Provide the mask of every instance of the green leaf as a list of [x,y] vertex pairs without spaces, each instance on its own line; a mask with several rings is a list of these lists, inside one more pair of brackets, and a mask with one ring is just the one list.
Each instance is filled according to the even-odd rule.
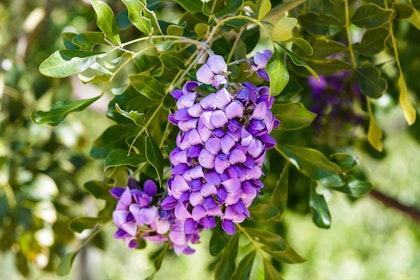
[[378,151],[381,152],[383,151],[383,144],[381,139],[383,138],[383,133],[381,129],[375,120],[372,110],[369,110],[369,124],[367,137],[368,141],[372,146],[374,148]]
[[68,50],[78,50],[80,49],[79,46],[78,46],[73,43],[73,39],[77,34],[70,32],[63,32],[61,36],[65,47]]
[[283,280],[283,278],[276,268],[275,268],[271,262],[265,258],[263,258],[264,270],[264,279],[267,280]]
[[279,213],[279,209],[272,205],[265,203],[260,203],[255,206],[249,208],[249,209],[251,213],[252,220],[258,222],[267,222],[277,217]]
[[414,12],[412,7],[408,4],[402,3],[395,3],[394,6],[396,14],[396,15],[395,19],[399,20],[409,18],[413,13]]
[[145,155],[141,155],[133,153],[132,151],[129,156],[127,150],[115,149],[110,152],[106,158],[104,164],[104,170],[106,170],[112,167],[127,166],[137,167],[140,163],[146,162],[146,158]]
[[348,194],[353,197],[357,198],[365,195],[371,191],[373,187],[371,183],[366,181],[361,181],[356,178],[353,176],[349,175],[346,179],[346,183],[343,187],[335,188],[335,190]]
[[289,174],[290,166],[289,162],[287,162],[284,167],[282,172],[275,186],[274,187],[271,197],[271,204],[278,208],[280,212],[280,219],[287,207],[288,192],[289,178]]
[[256,254],[256,250],[253,250],[245,256],[238,265],[238,266],[233,275],[230,279],[233,280],[238,280],[249,279],[252,268]]
[[134,88],[140,93],[148,98],[152,100],[161,100],[163,96],[164,98],[165,93],[165,89],[160,82],[153,77],[149,75],[140,73],[140,74],[133,75],[129,77],[131,83]]
[[60,276],[64,276],[69,274],[75,257],[79,251],[78,249],[77,251],[71,252],[68,253],[63,256],[60,261],[57,268],[57,275]]
[[281,47],[284,52],[290,57],[292,61],[295,65],[304,67],[307,70],[318,80],[319,80],[319,78],[316,72],[311,68],[307,62],[302,59],[293,52],[292,52],[285,47],[280,44],[276,44]]
[[105,182],[101,181],[92,180],[90,181],[89,181],[84,184],[84,188],[89,191],[89,193],[93,195],[95,198],[110,201],[114,201],[115,199],[109,194],[110,188]]
[[265,246],[261,248],[271,256],[271,257],[280,262],[291,263],[289,264],[301,263],[306,261],[306,259],[297,254],[294,249],[289,246],[283,251],[274,251],[269,249],[269,248]]
[[356,78],[361,92],[367,96],[374,98],[378,98],[381,97],[387,88],[387,84],[385,79],[380,76],[380,71],[377,67],[370,65],[356,69]]
[[202,1],[192,0],[176,0],[174,1],[181,5],[184,9],[192,14],[194,14],[202,11],[202,7],[203,3]]
[[182,56],[180,53],[162,53],[160,56],[160,60],[161,60],[163,65],[168,68],[172,68],[185,69],[184,59],[183,61]]
[[258,12],[258,21],[262,21],[261,20],[271,9],[271,4],[270,0],[261,0]]
[[306,109],[302,103],[291,103],[279,104],[275,103],[272,107],[272,110],[275,116],[280,120],[280,124],[279,128],[286,130],[294,130],[303,128],[309,126],[317,116],[316,114]]
[[405,118],[408,124],[411,125],[415,122],[416,118],[416,111],[411,102],[409,98],[409,95],[406,83],[404,77],[403,73],[401,72],[398,79],[398,86],[400,90],[399,101],[402,110]]
[[121,44],[121,41],[118,32],[116,20],[114,14],[112,10],[105,2],[97,0],[92,0],[92,5],[94,9],[97,16],[97,25],[109,40],[117,45]]
[[275,96],[281,93],[284,88],[287,84],[289,80],[289,74],[287,70],[277,49],[274,49],[274,52],[267,64],[266,70],[270,78],[270,95]]
[[272,40],[275,41],[286,41],[292,38],[292,32],[295,27],[296,27],[297,23],[297,19],[292,17],[281,17],[275,25],[272,32]]
[[359,159],[348,154],[342,153],[337,153],[330,155],[331,160],[339,165],[343,172],[348,172],[354,169],[359,163]]
[[127,148],[126,139],[133,134],[133,130],[137,126],[127,125],[115,125],[108,128],[103,132],[101,136],[94,141],[93,146],[90,152],[90,155],[95,158],[106,158],[111,151],[115,149],[123,149]]
[[333,35],[338,32],[343,28],[344,24],[341,20],[337,18],[332,15],[326,14],[322,14],[313,12],[309,12],[298,17],[299,22],[303,27],[306,31],[314,35],[320,35],[329,36]]
[[354,13],[351,18],[351,22],[357,26],[369,29],[376,28],[384,25],[390,22],[392,18],[393,14],[393,9],[385,9],[373,3],[369,3],[360,6]]
[[70,222],[69,227],[72,231],[79,233],[81,233],[83,230],[90,229],[94,228],[97,224],[102,224],[107,222],[111,220],[111,217],[79,217],[74,219]]
[[156,171],[160,183],[162,182],[163,172],[163,158],[162,153],[159,148],[159,147],[155,141],[151,136],[147,135],[145,141],[145,154],[147,162],[151,164]]
[[221,226],[218,225],[213,231],[210,239],[209,246],[209,251],[210,253],[213,257],[218,255],[225,247],[228,241],[229,241],[228,236],[224,231]]
[[235,270],[235,261],[237,257],[238,251],[238,245],[240,233],[236,233],[231,237],[224,250],[223,253],[222,257],[216,269],[215,274],[215,279],[217,280],[221,280],[230,279],[230,278],[233,274]]
[[64,120],[69,113],[77,111],[82,111],[102,96],[98,96],[90,99],[76,100],[64,100],[54,103],[50,111],[38,111],[31,114],[31,120],[37,124],[44,124],[46,123],[56,127],[59,124]]
[[136,125],[143,128],[146,122],[145,118],[144,113],[140,113],[134,110],[132,110],[129,112],[122,110],[119,106],[117,102],[115,105],[115,107],[118,113],[127,118],[132,120]]
[[153,260],[154,266],[156,271],[159,271],[161,267],[164,257],[169,248],[170,244],[168,241],[164,246],[155,253],[151,258]]
[[312,217],[313,221],[318,227],[323,228],[329,228],[331,224],[331,218],[327,203],[323,195],[317,193],[315,189],[315,187],[311,187],[310,197],[310,201],[309,204],[312,211]]
[[292,38],[291,41],[293,42],[294,46],[296,46],[300,49],[308,56],[312,56],[314,52],[314,50],[309,42],[302,38]]
[[338,187],[344,184],[340,176],[342,172],[340,168],[334,163],[330,161],[320,152],[316,150],[309,148],[297,146],[289,145],[276,145],[275,149],[293,164],[299,171],[313,180],[321,183],[325,185],[330,186]]
[[77,50],[61,50],[55,52],[42,62],[39,68],[40,72],[44,75],[51,77],[57,78],[61,78],[69,76],[78,73],[82,72],[87,69],[93,64],[95,63],[97,58],[101,57],[103,54],[99,52],[89,52]]
[[361,54],[367,56],[372,56],[377,53],[381,52],[385,47],[385,43],[389,36],[390,35],[388,30],[383,28],[379,28],[375,29],[371,29],[366,31],[363,36],[362,40],[360,44],[356,44],[354,45],[354,49]]
[[340,42],[329,39],[327,39],[317,38],[313,44],[313,54],[312,58],[323,58],[328,57],[332,55],[334,55],[347,49],[347,46]]
[[257,241],[263,244],[273,251],[282,251],[286,250],[287,246],[287,244],[285,240],[281,236],[271,232],[257,228],[245,227],[244,226],[243,230],[256,241]]
[[184,34],[184,31],[185,27],[183,27],[176,25],[169,25],[166,31],[168,35],[181,36],[185,35]]
[[342,72],[347,70],[352,69],[352,65],[351,65],[344,61],[340,59],[332,58],[334,59],[314,60],[310,60],[309,63],[310,65],[313,69],[313,71],[321,75],[325,75],[325,76],[334,74]]
[[104,34],[101,32],[85,32],[83,33],[77,34],[72,40],[73,43],[78,46],[87,51],[91,51],[95,45],[107,45],[109,44],[105,41]]
[[132,24],[138,29],[145,34],[150,35],[152,35],[152,27],[151,20],[143,15],[143,11],[144,9],[145,11],[146,7],[140,0],[122,0],[122,1],[125,5],[127,7],[128,13],[128,17]]

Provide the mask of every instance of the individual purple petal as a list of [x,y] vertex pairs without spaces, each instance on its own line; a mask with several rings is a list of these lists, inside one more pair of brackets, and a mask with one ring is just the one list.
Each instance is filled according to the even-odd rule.
[[141,237],[146,240],[148,240],[154,242],[165,242],[169,240],[164,236],[153,232],[151,233],[147,233],[142,235]]
[[195,81],[188,81],[188,83],[187,81],[183,87],[182,91],[185,96],[186,94],[195,92],[195,88],[199,86],[201,84]]
[[253,58],[253,61],[256,68],[255,70],[261,69],[265,68],[267,63],[272,55],[272,51],[266,49],[262,52],[257,52]]
[[236,143],[232,137],[228,134],[225,134],[221,139],[221,148],[223,153],[227,154],[229,153],[231,149]]
[[215,156],[207,150],[206,149],[202,149],[198,158],[198,161],[201,166],[205,168],[211,169],[215,167],[214,166]]
[[127,223],[126,221],[129,214],[129,213],[130,212],[126,211],[115,210],[112,215],[113,216],[113,220],[116,226],[121,229],[123,230],[132,236],[135,236],[137,232],[137,225],[133,222]]
[[200,106],[205,110],[213,110],[215,107],[215,103],[216,95],[215,93],[211,93],[200,100]]
[[204,198],[203,197],[199,191],[195,191],[190,193],[189,201],[192,206],[197,206],[195,205],[202,204],[204,202]]
[[220,176],[220,175],[213,171],[214,172],[208,172],[204,174],[204,177],[207,182],[208,183],[209,183],[216,186],[217,185],[219,185],[221,181]]
[[267,149],[273,148],[276,144],[276,140],[270,135],[268,134],[266,134],[259,137],[259,138],[264,144]]
[[217,188],[217,197],[220,203],[223,203],[225,200],[227,196],[227,193],[225,189],[220,187],[221,188]]
[[267,81],[271,80],[270,79],[269,75],[265,69],[260,69],[256,71],[257,75],[259,76],[263,79]]
[[220,151],[221,150],[220,139],[216,137],[211,137],[206,141],[205,146],[206,150],[207,150],[214,155],[218,154]]
[[193,167],[188,171],[188,172],[192,180],[194,179],[203,178],[204,176],[203,169],[202,171],[202,166],[198,165],[197,165]]
[[214,129],[214,127],[211,122],[211,118],[213,113],[211,112],[213,111],[204,111],[200,117],[199,120],[198,127],[200,124],[200,122],[209,129]]
[[248,153],[255,158],[259,156],[264,150],[265,147],[264,146],[261,141],[257,139],[253,139],[249,145],[248,148]]
[[268,108],[267,109],[267,104],[265,102],[261,102],[259,103],[258,103],[253,112],[251,117],[252,119],[263,120],[265,118]]
[[202,206],[204,205],[196,205],[193,209],[191,215],[192,213],[192,219],[193,217],[194,221],[198,221],[204,217],[206,216],[206,209]]
[[233,149],[230,154],[229,157],[229,161],[231,165],[233,165],[239,163],[244,163],[246,160],[246,156],[244,152],[242,150],[238,149]]
[[209,138],[210,138],[212,134],[212,130],[205,126],[205,125],[200,118],[197,125],[197,130],[200,135],[201,138],[204,144]]
[[190,213],[185,207],[183,204],[178,204],[175,208],[174,213],[176,217],[177,218],[181,220],[185,220],[186,219],[191,218],[191,214]]
[[205,84],[209,85],[213,83],[214,78],[214,74],[210,67],[206,64],[204,64],[197,70],[196,74],[197,80],[202,83]]
[[189,108],[194,105],[195,101],[196,97],[197,99],[197,94],[194,92],[190,92],[179,97],[179,98],[177,101],[177,105],[178,109],[187,108]]
[[[168,232],[170,228],[171,223],[167,220],[157,219],[155,222],[155,228],[157,233],[160,234],[164,234]],[[166,241],[166,238],[163,238],[165,239],[161,241]]]
[[228,159],[228,155],[224,154],[220,154],[215,157],[215,169],[217,173],[221,174],[231,165]]
[[218,55],[210,55],[206,63],[209,67],[213,73],[218,74],[222,73],[227,72],[227,65],[222,56]]
[[176,148],[170,152],[169,157],[171,164],[174,166],[179,164],[182,163],[186,164],[188,162],[187,159],[187,150],[181,150],[180,148]]
[[125,188],[119,187],[114,187],[109,191],[112,196],[118,199],[120,198],[125,190]]
[[240,223],[244,221],[246,217],[246,215],[245,214],[240,212],[241,213],[236,212],[232,206],[230,205],[226,207],[224,218],[227,219],[228,219],[235,223]]
[[186,219],[184,226],[184,230],[185,234],[189,234],[193,233],[197,226],[197,221],[191,218],[187,218],[189,219]]
[[247,216],[251,215],[250,214],[249,211],[242,201],[243,200],[239,200],[238,202],[232,205],[231,206],[234,211],[238,213],[243,213]]
[[136,238],[132,237],[133,238],[128,238],[126,239],[126,243],[129,249],[133,249],[138,247],[139,244],[138,243],[136,240]]
[[202,146],[200,145],[193,145],[195,146],[191,146],[187,151],[187,158],[189,159],[198,157],[200,152],[202,148]]
[[125,231],[121,229],[119,229],[114,233],[113,237],[116,239],[121,239],[126,238],[132,236]]
[[207,182],[205,183],[204,183],[200,192],[203,197],[205,197],[216,194],[217,193],[217,189],[216,189],[215,185],[211,184]]
[[204,201],[203,205],[204,205],[206,209],[211,209],[218,206],[217,205],[217,204],[212,196],[207,196],[209,197],[204,198]]
[[152,180],[148,179],[149,180],[146,180],[143,186],[143,189],[146,194],[152,197],[156,195],[157,191],[157,187],[156,183]]
[[228,192],[228,194],[225,201],[225,205],[229,205],[236,204],[240,199],[243,193],[244,192],[240,189],[236,190],[238,191],[232,192]]
[[119,199],[118,204],[117,202],[116,210],[127,210],[130,204],[133,202],[131,192],[129,188],[127,186],[126,188]]
[[223,215],[222,211],[219,206],[214,207],[209,209],[207,209],[207,214],[208,216],[217,217],[221,217]]
[[175,207],[178,203],[178,199],[177,199],[171,195],[171,196],[166,197],[162,202],[161,205],[163,209],[167,210],[171,210],[175,208]]
[[253,140],[253,136],[244,128],[242,128],[241,135],[241,145],[245,147],[248,147],[252,140]]
[[211,123],[214,128],[218,128],[222,127],[227,124],[228,120],[225,113],[224,112],[220,110],[217,110],[213,112],[211,116]]
[[158,216],[158,207],[142,208],[135,204],[131,204],[129,208],[130,212],[134,217],[136,221],[137,224],[141,226],[144,225],[150,225]]
[[224,128],[216,128],[218,129],[214,129],[212,132],[212,135],[218,138],[222,138],[225,134]]
[[178,89],[176,89],[170,92],[171,97],[172,96],[176,99],[180,98],[183,94],[182,90]]
[[172,167],[172,174],[174,175],[183,174],[189,170],[189,166],[187,164],[181,163],[179,164],[178,164]]
[[222,227],[224,231],[230,235],[234,234],[235,232],[235,226],[233,222],[231,220],[223,219],[222,222]]
[[169,237],[170,239],[173,244],[181,246],[185,245],[187,243],[185,233],[182,231],[176,231],[172,230],[171,232],[170,230]]
[[196,118],[200,117],[201,113],[202,115],[203,110],[200,104],[199,103],[195,103],[195,104],[188,108],[187,111],[190,116]]
[[193,191],[199,191],[202,187],[202,179],[195,179],[190,182],[190,190]]
[[214,218],[213,217],[209,217],[207,216],[205,217],[200,220],[200,224],[202,224],[205,229],[210,229],[216,227],[217,224]]
[[241,183],[239,179],[237,178],[232,178],[234,179],[229,179],[225,181],[222,182],[222,184],[227,192],[234,192],[238,191],[241,187]]
[[226,88],[222,88],[222,89],[218,91],[215,95],[214,103],[216,107],[217,108],[221,110],[222,110],[231,102],[232,98],[230,94],[227,90]]
[[178,198],[178,202],[181,203],[185,203],[189,201],[190,196],[190,192],[185,192]]
[[173,115],[173,118],[178,121],[187,121],[191,119],[191,117],[188,112],[188,109],[186,108],[180,108],[182,109],[178,109]]
[[194,118],[186,121],[179,121],[177,124],[180,130],[185,131],[185,132],[191,130],[191,129],[195,129],[197,126],[198,119]]
[[172,184],[169,190],[170,190],[169,194],[174,196],[175,198],[179,198],[181,194],[189,190],[189,187],[187,183],[182,176],[178,175],[176,175],[173,180],[172,183]]
[[230,120],[236,117],[237,117],[241,118],[243,115],[243,107],[238,101],[234,100],[227,106],[225,110],[226,114],[226,117]]
[[266,129],[266,127],[264,121],[260,120],[252,119],[249,124],[248,129],[249,133],[250,133],[255,136],[259,136],[267,133],[265,129]]
[[199,133],[196,129],[192,129],[186,133],[187,142],[192,146],[200,144],[202,144],[202,141]]

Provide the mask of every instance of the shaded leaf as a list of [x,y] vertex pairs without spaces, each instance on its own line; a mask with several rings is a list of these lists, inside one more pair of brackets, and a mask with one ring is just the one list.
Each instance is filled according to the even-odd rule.
[[292,32],[295,27],[297,24],[297,19],[292,17],[281,17],[275,25],[272,32],[272,40],[275,41],[286,41],[292,38]]
[[279,209],[281,217],[287,207],[288,192],[289,178],[289,174],[290,166],[289,162],[287,162],[284,167],[282,172],[275,186],[274,187],[271,197],[271,204],[275,206]]
[[387,88],[387,84],[385,79],[381,77],[379,69],[372,65],[368,65],[357,69],[356,72],[356,78],[358,82],[359,87],[362,93],[370,97],[374,98],[378,98],[382,96],[384,92]]
[[274,49],[274,52],[267,64],[266,70],[270,78],[270,95],[276,96],[276,95],[280,94],[289,81],[289,74],[287,70],[277,49]]
[[343,28],[344,24],[341,20],[337,18],[332,15],[326,14],[322,14],[313,12],[309,12],[298,17],[299,22],[303,27],[307,31],[312,34],[317,35],[322,35],[329,36],[334,34],[338,32]]
[[339,165],[343,172],[348,172],[355,168],[359,163],[359,159],[348,154],[342,153],[336,153],[331,155],[330,156],[331,160]]
[[327,203],[323,195],[317,193],[315,189],[315,187],[311,187],[310,197],[310,201],[309,204],[312,211],[312,217],[313,221],[318,227],[323,228],[329,228],[331,224],[331,218]]
[[371,56],[381,51],[385,48],[385,43],[389,35],[389,31],[386,29],[382,28],[379,28],[375,29],[371,29],[366,31],[363,36],[362,40],[360,44],[355,44],[353,48],[361,54],[367,56]]
[[302,103],[290,103],[280,104],[276,103],[272,105],[272,110],[275,116],[280,120],[280,124],[279,128],[286,130],[294,130],[303,128],[309,126],[317,116],[316,114],[306,109]]
[[282,251],[274,251],[265,246],[266,247],[262,247],[263,250],[271,256],[271,257],[280,262],[291,263],[289,264],[301,263],[306,261],[306,259],[297,254],[294,249],[289,246],[284,250]]
[[354,13],[351,18],[351,22],[357,26],[369,29],[379,27],[388,23],[391,21],[393,13],[393,9],[385,9],[373,3],[366,3],[368,4],[361,5]]
[[70,222],[69,227],[72,231],[79,233],[81,233],[83,230],[90,229],[94,228],[97,224],[102,224],[107,222],[111,220],[111,217],[79,217],[74,219]]
[[151,20],[143,15],[143,10],[147,8],[146,7],[140,0],[122,0],[123,4],[124,3],[128,10],[128,17],[132,24],[138,29],[145,34],[150,35],[152,34],[152,27]]
[[209,246],[209,251],[212,256],[216,256],[224,249],[226,245],[229,240],[228,236],[224,231],[221,226],[217,226],[213,231],[210,239]]
[[293,52],[292,52],[285,47],[280,44],[278,44],[289,57],[290,57],[292,61],[295,65],[304,67],[307,70],[318,80],[319,80],[319,78],[316,72],[311,68],[307,62],[302,59]]
[[313,44],[313,54],[312,58],[325,58],[329,56],[334,55],[340,52],[347,50],[347,46],[340,42],[329,39],[327,39],[317,38]]
[[95,45],[101,44],[103,45],[107,45],[109,44],[105,41],[104,34],[101,32],[82,32],[84,33],[77,34],[72,40],[73,43],[78,46],[87,51],[91,51]]
[[95,198],[100,199],[112,201],[116,200],[109,193],[110,188],[105,182],[101,181],[92,180],[90,181],[89,181],[84,184],[84,188],[89,191],[89,193],[93,195]]
[[373,187],[371,183],[366,181],[361,181],[354,177],[349,175],[346,179],[346,183],[343,187],[335,188],[335,190],[348,194],[353,197],[357,198],[362,196],[365,195],[371,191]]
[[256,250],[253,250],[245,256],[238,265],[238,266],[233,275],[230,279],[233,280],[238,280],[249,279],[252,268],[256,254]]
[[312,56],[314,51],[310,43],[304,39],[302,38],[292,38],[291,41],[293,42],[294,46],[296,46],[306,54],[304,55],[311,56]]
[[235,261],[237,257],[238,251],[238,246],[239,238],[240,234],[236,233],[231,237],[223,251],[223,254],[221,259],[216,269],[215,274],[215,279],[220,280],[230,279],[230,278],[233,274],[235,270]]
[[44,124],[46,123],[55,126],[61,123],[66,117],[69,113],[83,110],[101,97],[102,96],[98,96],[90,99],[74,100],[65,100],[59,101],[53,104],[53,105],[49,111],[38,111],[31,114],[32,121],[38,124]]
[[182,56],[180,53],[162,53],[160,56],[160,60],[161,60],[163,65],[168,68],[174,68],[185,69],[184,59],[183,61]]
[[[94,141],[93,146],[90,152],[90,155],[95,158],[105,158],[112,150],[117,149],[122,149],[127,147],[126,143],[126,139],[133,134],[133,128],[137,128],[135,126],[125,125],[115,125],[108,128]],[[127,154],[127,150],[125,153]]]
[[245,227],[242,229],[250,236],[255,240],[263,244],[269,248],[270,250],[277,251],[282,251],[286,250],[287,246],[287,244],[285,240],[281,236],[271,232],[257,228]]
[[271,220],[277,217],[279,213],[279,208],[278,210],[275,206],[265,203],[260,203],[255,206],[249,208],[249,209],[251,213],[252,220],[256,221],[257,222],[266,222]]
[[279,272],[273,265],[270,261],[264,258],[263,260],[264,268],[264,279],[267,280],[283,280],[283,278]]
[[118,45],[122,42],[121,41],[118,32],[116,20],[114,14],[112,10],[105,2],[97,0],[92,0],[92,5],[94,9],[97,16],[97,25],[109,40]]
[[203,2],[195,0],[176,0],[174,1],[181,5],[184,9],[192,14],[203,11],[202,10],[202,8]]
[[145,154],[147,162],[151,164],[156,171],[156,172],[158,176],[159,182],[162,182],[163,172],[163,158],[162,153],[159,148],[159,147],[151,136],[146,136],[145,143]]
[[344,61],[340,59],[332,58],[333,59],[315,60],[311,60],[310,59],[309,64],[313,69],[313,71],[321,75],[325,75],[325,76],[334,74],[345,71],[351,69],[352,69],[352,65],[351,65]]
[[149,75],[143,74],[139,74],[133,75],[129,77],[131,83],[134,88],[140,93],[148,98],[152,100],[160,100],[165,94],[165,90],[161,83],[153,77]]
[[64,276],[69,274],[75,257],[79,251],[78,249],[77,251],[71,252],[68,253],[63,256],[60,261],[57,268],[57,275],[60,276]]

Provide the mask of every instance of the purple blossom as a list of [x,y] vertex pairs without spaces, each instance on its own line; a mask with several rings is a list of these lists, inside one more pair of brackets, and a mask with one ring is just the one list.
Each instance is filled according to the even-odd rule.
[[217,88],[222,84],[227,84],[227,65],[222,56],[218,55],[210,55],[206,63],[200,67],[197,71],[196,76],[198,81],[208,85],[212,85]]
[[253,58],[252,57],[250,68],[254,71],[262,78],[265,80],[269,81],[269,76],[265,69],[268,62],[272,55],[272,51],[268,50],[264,50],[263,52],[257,52]]

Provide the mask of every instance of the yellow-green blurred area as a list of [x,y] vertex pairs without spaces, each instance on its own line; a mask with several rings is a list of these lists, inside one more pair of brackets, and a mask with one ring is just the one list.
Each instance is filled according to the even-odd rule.
[[[82,187],[87,180],[103,180],[102,162],[90,158],[89,151],[93,141],[111,123],[105,118],[106,102],[98,102],[88,111],[72,114],[58,127],[34,125],[29,115],[36,110],[48,110],[55,101],[63,99],[90,98],[99,90],[79,83],[77,77],[60,80],[43,77],[38,70],[39,64],[57,49],[63,48],[61,32],[79,32],[95,29],[95,16],[89,1],[41,0],[0,1],[0,266],[0,279],[16,280],[21,279],[143,279],[153,273],[153,265],[148,257],[158,246],[149,243],[146,250],[129,250],[122,240],[113,240],[114,228],[111,224],[105,227],[102,237],[86,248],[76,257],[73,268],[68,276],[59,277],[54,272],[60,257],[69,250],[76,249],[86,234],[75,235],[67,227],[69,220],[79,216],[94,216],[101,207]],[[420,279],[420,220],[415,220],[403,211],[393,208],[370,195],[354,201],[336,192],[324,192],[333,218],[331,229],[318,229],[313,223],[310,216],[287,211],[284,216],[285,238],[298,253],[307,259],[306,263],[282,266],[285,279],[345,280],[398,279],[406,280]],[[420,209],[420,155],[419,140],[408,134],[406,125],[398,105],[377,114],[377,120],[385,131],[386,137],[384,141],[386,156],[382,159],[375,159],[358,149],[346,151],[360,158],[361,166],[376,189],[417,213]],[[155,279],[212,279],[211,258],[208,252],[209,233],[203,232],[202,242],[194,247],[198,251],[190,256],[175,257],[172,253],[166,257]],[[261,272],[255,271],[251,274],[257,279],[263,279]],[[122,4],[115,0],[115,8]]]

